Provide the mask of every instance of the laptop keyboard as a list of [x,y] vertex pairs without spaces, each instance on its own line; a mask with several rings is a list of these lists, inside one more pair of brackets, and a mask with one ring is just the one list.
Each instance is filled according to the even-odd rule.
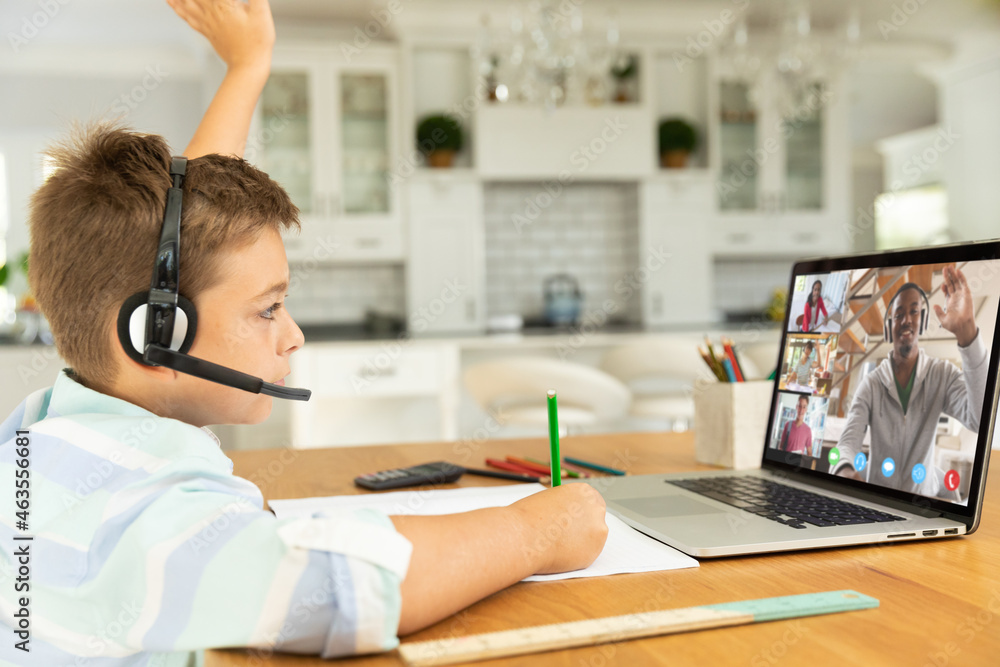
[[771,520],[796,528],[805,528],[809,525],[820,527],[901,521],[905,518],[756,477],[748,476],[730,476],[726,477],[709,477],[674,480],[669,483]]

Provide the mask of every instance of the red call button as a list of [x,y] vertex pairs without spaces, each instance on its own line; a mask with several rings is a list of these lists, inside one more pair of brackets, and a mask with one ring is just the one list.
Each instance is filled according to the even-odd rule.
[[946,488],[952,491],[956,490],[958,488],[960,481],[960,474],[955,470],[954,469],[947,471],[944,480]]

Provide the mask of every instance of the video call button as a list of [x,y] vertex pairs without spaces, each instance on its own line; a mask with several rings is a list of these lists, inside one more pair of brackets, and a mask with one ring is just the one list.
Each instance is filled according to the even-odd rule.
[[947,471],[944,478],[944,482],[947,489],[953,491],[957,490],[960,483],[960,474],[956,470],[952,469]]
[[913,466],[911,473],[911,477],[914,483],[919,484],[925,481],[926,477],[926,469],[924,465],[920,463],[918,463]]
[[833,447],[829,452],[828,456],[828,460],[831,468],[837,465],[840,459],[840,452],[837,447]]
[[888,478],[892,477],[896,469],[896,465],[894,459],[888,457],[883,461],[882,466],[882,475]]

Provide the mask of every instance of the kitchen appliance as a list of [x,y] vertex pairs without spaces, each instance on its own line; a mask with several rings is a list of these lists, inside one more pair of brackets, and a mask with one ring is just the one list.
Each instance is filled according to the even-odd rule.
[[544,313],[546,321],[552,326],[567,326],[575,324],[579,320],[583,302],[583,296],[576,279],[570,274],[557,274],[546,278],[543,285],[544,301]]

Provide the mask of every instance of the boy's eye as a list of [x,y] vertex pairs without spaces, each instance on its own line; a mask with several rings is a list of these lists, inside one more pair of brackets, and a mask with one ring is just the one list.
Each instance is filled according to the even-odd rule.
[[259,313],[259,317],[269,320],[273,320],[275,312],[282,307],[282,303],[275,303],[263,311]]

